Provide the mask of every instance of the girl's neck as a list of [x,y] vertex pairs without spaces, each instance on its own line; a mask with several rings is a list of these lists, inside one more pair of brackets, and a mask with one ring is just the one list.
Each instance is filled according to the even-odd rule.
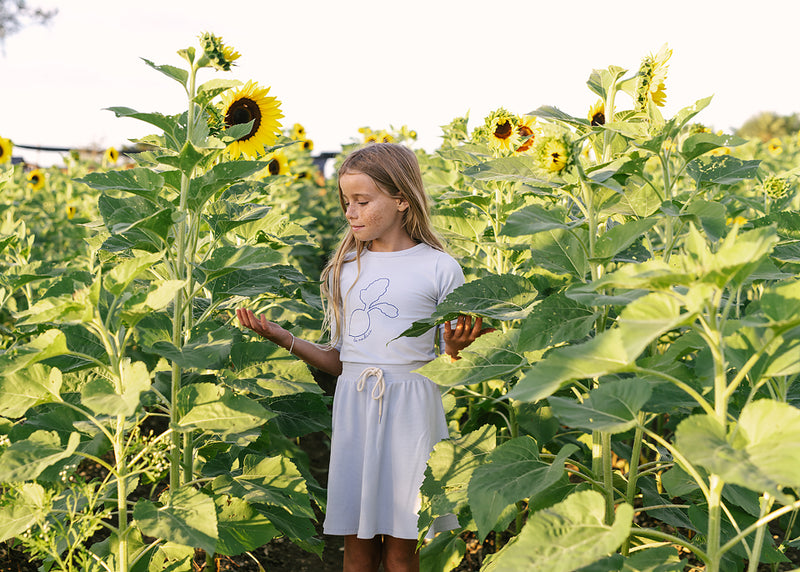
[[418,244],[405,231],[394,236],[382,237],[372,240],[368,246],[368,250],[376,252],[392,252],[406,250],[415,246]]

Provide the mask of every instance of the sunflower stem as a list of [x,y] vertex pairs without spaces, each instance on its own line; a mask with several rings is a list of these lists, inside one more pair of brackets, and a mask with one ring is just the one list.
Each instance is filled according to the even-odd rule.
[[[186,264],[186,234],[188,213],[186,208],[191,178],[190,174],[182,171],[178,214],[180,218],[176,234],[176,274],[179,279],[190,273]],[[187,308],[184,313],[184,295],[188,296],[190,291],[188,284],[186,289],[179,289],[175,295],[173,307],[173,321],[172,344],[179,348],[183,346],[184,330],[184,316],[191,312],[191,304],[187,304]],[[170,486],[174,491],[181,485],[181,468],[185,463],[181,453],[181,431],[174,431],[172,438],[172,445],[170,469]],[[187,123],[186,128],[186,142],[191,143],[193,136],[195,109],[194,99],[196,87],[196,76],[198,69],[197,64],[192,64],[189,75]],[[173,428],[177,427],[179,418],[178,403],[178,394],[181,382],[182,370],[178,364],[172,363],[171,402],[171,424]],[[184,467],[183,476],[185,480],[186,467]]]

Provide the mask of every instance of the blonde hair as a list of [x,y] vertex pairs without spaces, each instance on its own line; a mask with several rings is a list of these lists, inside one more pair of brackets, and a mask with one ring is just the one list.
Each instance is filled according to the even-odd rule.
[[[416,154],[405,146],[389,143],[373,143],[355,150],[346,157],[338,171],[338,178],[346,174],[361,173],[370,177],[381,191],[391,197],[405,201],[409,206],[403,213],[403,226],[411,239],[418,243],[423,243],[444,252],[444,245],[434,230],[429,211],[429,204]],[[321,286],[325,308],[325,326],[331,330],[331,346],[335,345],[342,335],[343,330],[344,298],[341,291],[341,273],[343,264],[352,260],[352,253],[360,271],[360,256],[364,249],[369,247],[369,242],[361,241],[354,236],[352,230],[348,227],[337,248],[321,275]],[[339,199],[342,209],[346,211],[344,198],[340,184],[338,184]]]

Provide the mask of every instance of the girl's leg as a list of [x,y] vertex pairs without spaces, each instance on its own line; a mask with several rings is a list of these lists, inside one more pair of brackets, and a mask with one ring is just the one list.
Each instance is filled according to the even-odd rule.
[[416,550],[417,540],[402,539],[386,535],[383,538],[383,563],[385,572],[419,572],[420,568],[419,555],[418,551]]
[[376,536],[370,539],[365,539],[357,538],[356,535],[344,535],[344,545],[343,572],[377,572],[381,561],[382,549],[381,536]]

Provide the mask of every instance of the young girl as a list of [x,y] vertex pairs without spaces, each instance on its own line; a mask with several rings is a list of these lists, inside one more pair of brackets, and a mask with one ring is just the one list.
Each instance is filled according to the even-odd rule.
[[[377,143],[353,151],[340,166],[338,180],[339,196],[349,227],[323,274],[323,293],[327,303],[325,316],[331,330],[331,345],[326,347],[294,337],[289,331],[245,309],[237,309],[239,323],[283,347],[312,366],[338,376],[334,399],[327,510],[324,525],[324,533],[344,536],[344,572],[375,572],[383,562],[385,572],[418,571],[419,559],[416,549],[419,494],[428,457],[436,441],[449,437],[439,389],[433,382],[413,371],[434,358],[435,328],[419,338],[399,337],[414,321],[430,317],[445,296],[465,281],[459,264],[445,252],[432,227],[419,166],[414,152],[397,144]],[[453,359],[483,332],[481,320],[460,315],[454,327],[446,322],[440,343]],[[458,526],[453,514],[435,521],[433,531],[454,529]]]

